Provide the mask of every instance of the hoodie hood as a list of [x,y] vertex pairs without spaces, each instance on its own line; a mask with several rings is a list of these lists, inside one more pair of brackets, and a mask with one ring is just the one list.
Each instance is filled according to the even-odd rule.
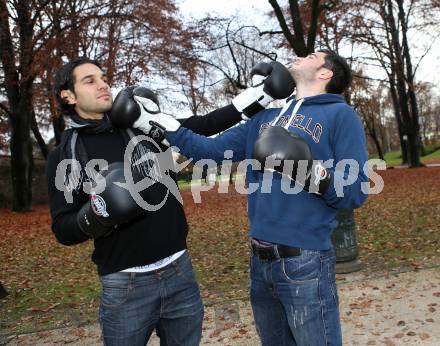
[[345,99],[342,95],[338,94],[324,93],[326,94],[321,94],[314,96],[304,97],[304,101],[303,101],[302,105],[323,104],[336,103],[346,103]]

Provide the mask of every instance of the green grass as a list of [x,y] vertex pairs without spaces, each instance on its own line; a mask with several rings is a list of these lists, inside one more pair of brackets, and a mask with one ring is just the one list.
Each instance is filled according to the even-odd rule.
[[49,329],[60,326],[66,326],[74,324],[90,323],[97,321],[97,312],[100,288],[98,279],[92,280],[92,284],[85,285],[80,282],[74,285],[69,285],[69,280],[65,280],[61,279],[57,281],[48,279],[50,280],[41,282],[28,290],[16,285],[12,285],[9,290],[13,295],[4,300],[3,310],[7,312],[1,322],[2,327],[6,330],[16,333],[24,333]]
[[186,189],[191,187],[191,181],[184,180],[180,180],[179,179],[178,184],[179,189]]
[[427,161],[428,160],[440,159],[440,144],[436,144],[438,145],[433,145],[426,148],[426,154],[428,155],[423,156],[423,160]]
[[[422,164],[432,160],[440,159],[440,144],[438,143],[426,146],[425,149],[427,155],[421,157]],[[386,153],[384,156],[387,166],[397,166],[402,164],[402,157],[400,149],[399,151],[394,151]],[[378,158],[378,155],[374,155],[370,158]]]

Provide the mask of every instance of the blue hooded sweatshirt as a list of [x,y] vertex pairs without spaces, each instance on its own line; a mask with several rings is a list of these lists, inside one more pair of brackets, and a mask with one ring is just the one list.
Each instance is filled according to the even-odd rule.
[[[320,160],[333,174],[331,187],[322,195],[313,194],[303,190],[299,192],[292,181],[278,173],[262,173],[248,164],[246,171],[246,180],[249,189],[248,200],[248,214],[250,222],[250,236],[269,242],[313,250],[326,250],[332,247],[330,235],[337,225],[336,216],[337,209],[342,208],[352,209],[361,206],[367,196],[367,186],[361,186],[368,184],[366,160],[367,154],[364,129],[358,116],[341,95],[331,94],[323,94],[304,98],[296,114],[291,115],[297,101],[294,101],[277,122],[278,126],[290,123],[288,130],[300,136],[309,144],[314,160]],[[279,107],[262,111],[247,122],[230,129],[215,138],[208,138],[198,135],[187,129],[181,128],[175,132],[169,132],[166,137],[171,144],[180,148],[182,155],[196,159],[212,159],[220,164],[225,158],[225,150],[232,150],[234,162],[252,158],[253,146],[260,132],[267,128],[280,113]]]

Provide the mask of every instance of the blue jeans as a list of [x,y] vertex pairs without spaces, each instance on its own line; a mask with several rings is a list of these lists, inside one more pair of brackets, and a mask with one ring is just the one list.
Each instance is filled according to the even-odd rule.
[[168,345],[199,345],[201,338],[203,315],[203,306],[189,255],[186,251],[181,257],[165,267],[154,272],[146,273],[124,273],[120,272],[101,276],[102,292],[99,316],[104,341],[104,345],[119,346],[145,346],[155,328],[160,340],[161,346]]
[[270,261],[262,260],[254,254],[251,259],[251,301],[257,330],[263,346],[275,345],[277,346],[288,345],[307,346],[342,345],[337,289],[335,281],[335,256],[333,250],[321,251],[303,250],[300,256],[283,258]]

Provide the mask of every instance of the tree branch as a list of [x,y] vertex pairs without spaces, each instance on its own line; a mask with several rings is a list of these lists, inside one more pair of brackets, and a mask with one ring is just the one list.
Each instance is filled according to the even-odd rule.
[[295,39],[288,27],[284,16],[280,7],[277,1],[275,0],[269,0],[269,2],[272,6],[281,28],[284,35],[292,47],[295,47]]
[[245,48],[250,50],[263,56],[264,56],[273,61],[276,61],[277,57],[277,53],[273,52],[269,53],[265,53],[253,47],[247,45],[243,42],[244,41],[240,42],[233,40],[234,43]]
[[268,34],[270,35],[283,34],[283,31],[279,30],[280,31],[261,31],[259,34],[259,36],[267,35]]
[[49,152],[47,145],[44,140],[39,130],[36,119],[35,113],[36,112],[32,110],[31,115],[31,128],[42,154],[46,160]]

